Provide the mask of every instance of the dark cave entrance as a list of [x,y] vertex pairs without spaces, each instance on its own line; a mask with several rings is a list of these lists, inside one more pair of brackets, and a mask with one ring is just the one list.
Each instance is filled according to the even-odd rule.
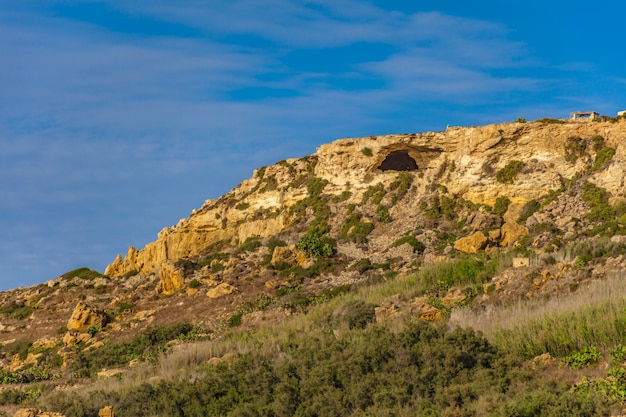
[[382,162],[378,168],[382,171],[387,171],[391,170],[396,171],[413,171],[418,170],[418,166],[415,160],[409,154],[407,150],[397,150],[399,151],[394,151],[388,154],[386,158]]

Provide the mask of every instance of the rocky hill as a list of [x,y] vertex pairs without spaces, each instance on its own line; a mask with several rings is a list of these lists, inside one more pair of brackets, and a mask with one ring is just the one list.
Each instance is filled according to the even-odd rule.
[[[156,241],[117,257],[102,274],[84,267],[42,284],[0,293],[0,335],[3,381],[0,402],[9,414],[28,404],[70,415],[95,415],[100,408],[122,415],[134,415],[117,394],[104,394],[90,407],[60,400],[53,392],[110,392],[119,388],[102,385],[121,378],[134,388],[148,374],[156,381],[169,380],[162,367],[179,352],[202,349],[191,362],[200,366],[215,366],[250,348],[229,346],[232,335],[261,334],[263,329],[287,326],[301,316],[318,324],[305,326],[327,328],[339,339],[375,328],[395,328],[401,320],[411,319],[443,325],[480,329],[496,347],[510,349],[529,365],[543,354],[542,373],[561,372],[556,358],[585,351],[591,341],[561,349],[568,343],[543,341],[537,333],[529,335],[543,348],[525,340],[519,349],[503,342],[507,330],[520,335],[528,329],[514,328],[529,317],[552,300],[590,299],[598,283],[616,285],[626,266],[626,196],[623,191],[626,172],[626,118],[590,122],[549,119],[474,127],[451,127],[444,131],[339,140],[319,147],[313,155],[283,161],[255,170],[253,176],[217,200],[210,200],[174,226],[161,230]],[[609,352],[622,342],[607,333],[596,344],[608,368],[583,375],[578,370],[564,373],[569,383],[603,384],[607,377],[610,364]],[[598,401],[619,410],[626,396],[612,395]],[[297,407],[290,411],[227,415],[295,415]],[[591,415],[604,415],[608,409],[588,406]],[[438,412],[453,416],[453,410],[442,405]],[[465,411],[481,416],[475,404]],[[598,303],[610,302],[600,294]],[[518,320],[503,319],[515,313]],[[579,314],[576,309],[561,314]]]

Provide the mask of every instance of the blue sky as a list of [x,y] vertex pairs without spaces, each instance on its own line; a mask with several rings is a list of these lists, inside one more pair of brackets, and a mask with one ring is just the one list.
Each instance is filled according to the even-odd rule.
[[109,0],[101,1],[7,0],[0,2],[0,244],[0,290],[43,282],[77,267],[88,266],[101,271],[130,245],[140,248],[210,198],[217,198],[251,175],[253,169],[286,158],[311,154],[318,145],[340,138],[446,129],[446,125],[477,125],[525,118],[564,117],[574,110],[594,110],[610,115],[626,108],[625,2],[614,2],[605,9],[583,1],[457,1],[251,0],[165,1]]

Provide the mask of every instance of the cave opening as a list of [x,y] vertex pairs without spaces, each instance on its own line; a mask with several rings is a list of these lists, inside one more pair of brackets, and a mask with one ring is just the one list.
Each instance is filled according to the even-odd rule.
[[399,151],[394,151],[388,154],[386,158],[382,162],[378,168],[382,171],[414,171],[418,169],[418,166],[415,160],[409,154],[407,150],[397,150]]

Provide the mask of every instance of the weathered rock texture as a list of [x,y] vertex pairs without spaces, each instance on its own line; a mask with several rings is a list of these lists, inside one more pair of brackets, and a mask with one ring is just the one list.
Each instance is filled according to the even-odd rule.
[[88,305],[83,302],[79,302],[75,308],[67,324],[68,331],[72,331],[83,332],[92,326],[98,326],[103,327],[107,321],[107,316],[105,312]]
[[[405,135],[392,135],[355,139],[344,139],[320,146],[312,157],[292,159],[255,171],[254,175],[218,200],[209,200],[199,209],[173,227],[163,229],[156,240],[140,250],[130,247],[125,257],[118,256],[106,269],[106,275],[120,276],[134,270],[144,274],[161,271],[161,293],[170,293],[183,285],[167,262],[198,257],[212,245],[222,241],[239,244],[249,237],[268,237],[280,232],[292,223],[288,209],[308,195],[305,183],[294,184],[294,179],[309,173],[329,182],[323,192],[337,196],[349,190],[356,202],[368,187],[381,183],[388,184],[397,176],[397,172],[378,169],[389,154],[399,150],[412,157],[417,166],[413,184],[423,196],[433,184],[443,184],[451,195],[476,203],[492,205],[498,197],[503,196],[518,204],[545,196],[549,190],[559,189],[564,180],[583,170],[594,151],[572,163],[565,160],[567,137],[576,136],[588,139],[596,135],[604,136],[605,144],[617,150],[609,167],[592,176],[592,181],[615,196],[622,196],[626,169],[626,121],[615,122],[550,124],[537,122],[497,124],[479,127],[449,128],[445,131]],[[523,171],[510,183],[498,183],[495,174],[513,160],[524,161]],[[499,245],[508,246],[527,232],[513,221],[506,221]],[[476,222],[492,221],[487,216]]]

